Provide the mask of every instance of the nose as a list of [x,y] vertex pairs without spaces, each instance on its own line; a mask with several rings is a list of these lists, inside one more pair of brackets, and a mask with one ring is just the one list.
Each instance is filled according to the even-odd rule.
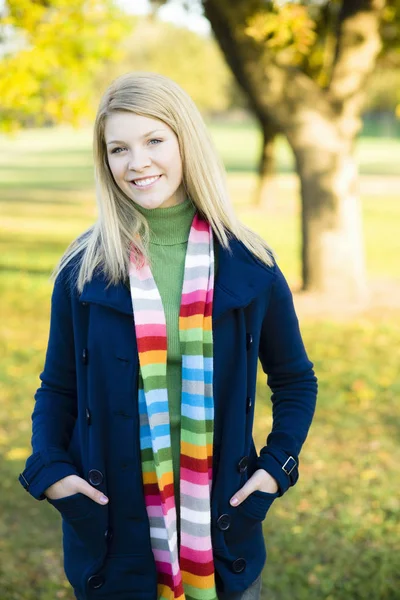
[[135,150],[130,153],[128,164],[128,170],[133,171],[138,173],[142,171],[147,167],[151,166],[151,159],[148,153],[144,150]]

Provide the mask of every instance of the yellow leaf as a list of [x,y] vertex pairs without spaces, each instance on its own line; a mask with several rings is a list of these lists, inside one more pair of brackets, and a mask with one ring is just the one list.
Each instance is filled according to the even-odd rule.
[[30,454],[31,453],[29,449],[25,447],[18,447],[10,449],[5,455],[6,459],[7,460],[25,460]]

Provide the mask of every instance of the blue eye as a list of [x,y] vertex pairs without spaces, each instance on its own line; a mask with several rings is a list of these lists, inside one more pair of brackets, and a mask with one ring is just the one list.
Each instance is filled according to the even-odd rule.
[[151,138],[150,143],[152,142],[156,142],[160,143],[163,141],[159,139],[152,139]]
[[111,152],[111,154],[117,153],[118,150],[122,150],[124,148],[116,147],[118,148],[114,148]]

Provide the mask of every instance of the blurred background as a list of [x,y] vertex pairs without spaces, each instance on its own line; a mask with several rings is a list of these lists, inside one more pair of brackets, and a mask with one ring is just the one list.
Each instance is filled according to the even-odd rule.
[[[116,76],[131,70],[150,70],[172,77],[192,96],[203,114],[226,167],[229,191],[239,217],[272,245],[292,290],[306,347],[319,379],[319,394],[314,422],[300,457],[300,480],[272,507],[264,524],[268,558],[263,574],[263,600],[395,600],[400,598],[400,501],[398,496],[400,359],[400,2],[379,0],[292,2],[206,0],[202,1],[12,0],[0,3],[0,279],[1,300],[0,451],[0,600],[73,600],[73,594],[63,574],[60,515],[45,502],[34,501],[16,480],[30,452],[32,402],[44,361],[49,326],[50,272],[69,243],[96,219],[91,142],[93,120],[102,91]],[[270,390],[260,369],[254,436],[259,449],[264,444],[271,425]]]

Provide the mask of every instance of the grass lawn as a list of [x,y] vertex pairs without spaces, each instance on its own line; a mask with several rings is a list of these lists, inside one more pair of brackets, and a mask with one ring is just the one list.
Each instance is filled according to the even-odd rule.
[[[346,322],[300,318],[305,345],[319,377],[319,398],[314,422],[300,458],[300,478],[296,486],[274,503],[264,523],[268,557],[264,572],[263,600],[400,600],[400,502],[397,487],[400,460],[398,402],[400,391],[399,367],[400,307],[398,313],[367,314]],[[49,272],[69,242],[95,219],[95,208],[89,131],[54,130],[24,132],[18,139],[0,138],[0,291],[2,299],[1,317],[0,410],[0,600],[74,600],[62,571],[60,518],[47,502],[35,502],[16,481],[30,451],[31,415],[47,342],[51,286],[48,280]],[[283,177],[281,194],[262,215],[245,207],[255,181],[254,167],[257,154],[257,133],[249,127],[218,125],[211,130],[229,171],[228,184],[240,217],[268,240],[280,256],[280,265],[292,286],[300,280],[298,204],[293,185],[286,185],[293,164],[289,150],[281,140],[278,145],[278,166]],[[382,186],[366,187],[362,195],[368,272],[370,279],[399,277],[399,237],[400,207],[397,193],[383,184],[399,171],[400,141],[361,139],[357,150],[362,174],[381,177]],[[260,370],[254,436],[259,449],[264,443],[272,422],[266,377]]]

